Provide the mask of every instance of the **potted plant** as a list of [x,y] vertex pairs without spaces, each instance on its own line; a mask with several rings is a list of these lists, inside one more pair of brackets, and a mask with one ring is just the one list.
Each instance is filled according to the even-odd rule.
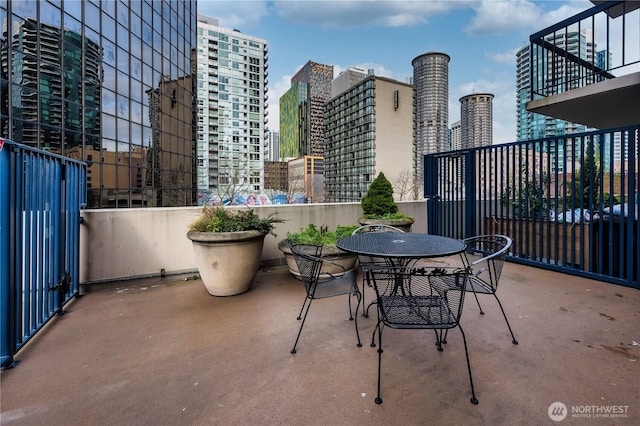
[[253,210],[238,210],[234,211],[220,207],[204,207],[200,216],[190,224],[187,236],[193,244],[196,263],[202,280],[208,292],[215,296],[230,296],[246,292],[250,289],[260,265],[264,240],[267,234],[272,234],[276,223],[284,222],[273,214],[261,219]]
[[[330,258],[332,262],[336,263],[344,267],[346,271],[352,270],[355,266],[357,259],[357,255],[345,252],[337,248],[336,244],[339,239],[351,234],[358,226],[347,226],[337,225],[334,230],[329,230],[327,226],[317,226],[311,223],[307,227],[302,229],[298,232],[288,232],[286,239],[280,241],[278,247],[284,254],[290,272],[299,279],[300,275],[297,265],[290,249],[289,244],[298,244],[323,245],[322,256]],[[338,272],[329,270],[321,270],[321,272]]]
[[381,171],[370,185],[365,195],[361,201],[361,205],[364,215],[357,221],[362,225],[369,225],[384,224],[393,226],[407,232],[411,230],[414,219],[398,211],[398,207],[393,197],[393,188],[391,184]]
[[[568,224],[563,224],[568,213],[563,213],[557,218],[554,212],[555,206],[570,205],[572,200],[581,198],[580,193],[563,201],[562,196],[550,194],[551,181],[549,175],[545,172],[533,180],[527,166],[522,163],[519,173],[507,186],[500,196],[501,205],[505,207],[498,214],[485,217],[484,234],[502,234],[510,237],[513,241],[510,252],[516,256],[537,259],[548,259],[554,261],[561,261],[583,270],[588,270],[589,241],[590,225],[588,221],[575,220],[571,217]],[[575,184],[570,183],[570,188],[576,188]],[[580,237],[584,234],[584,240]]]

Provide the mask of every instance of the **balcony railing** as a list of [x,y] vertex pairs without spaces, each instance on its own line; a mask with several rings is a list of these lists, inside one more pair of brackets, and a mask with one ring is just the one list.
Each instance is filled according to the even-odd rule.
[[0,255],[0,365],[3,369],[13,364],[13,355],[43,327],[53,316],[62,312],[62,306],[78,293],[80,254],[79,245],[80,223],[80,207],[86,203],[86,164],[72,159],[41,151],[0,139]]
[[640,2],[612,1],[604,1],[589,9],[530,36],[531,48],[530,54],[531,74],[531,100],[558,94],[640,70],[640,51],[638,47],[639,13],[638,6]]
[[429,155],[425,156],[425,192],[429,233],[461,238],[473,235],[497,233],[509,235],[513,239],[510,260],[640,288],[638,279],[640,270],[638,216],[638,148],[640,125],[630,127],[585,133]]

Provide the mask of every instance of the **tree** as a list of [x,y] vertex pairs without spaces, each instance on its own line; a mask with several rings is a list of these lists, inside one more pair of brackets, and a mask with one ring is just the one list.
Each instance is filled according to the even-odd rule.
[[393,181],[392,184],[394,192],[399,200],[415,200],[419,199],[419,186],[416,184],[415,177],[411,169],[403,169]]
[[250,183],[248,180],[248,173],[249,165],[246,160],[234,159],[228,165],[228,167],[219,167],[218,183],[216,191],[222,203],[236,204],[241,195],[249,193]]
[[361,201],[361,206],[363,210],[365,217],[382,217],[394,214],[398,212],[398,207],[393,198],[393,188],[391,184],[381,171],[368,188],[367,192]]
[[594,145],[592,141],[587,143],[586,151],[583,162],[573,181],[568,183],[570,195],[569,198],[572,202],[574,208],[591,209],[593,205],[599,202],[600,188],[600,165],[599,156],[594,153]]

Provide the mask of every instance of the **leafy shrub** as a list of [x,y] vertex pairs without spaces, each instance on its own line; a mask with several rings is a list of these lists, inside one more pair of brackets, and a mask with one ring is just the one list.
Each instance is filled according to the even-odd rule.
[[365,219],[396,219],[409,218],[405,214],[398,212],[398,207],[393,197],[393,187],[389,181],[381,171],[368,188],[367,192],[361,201],[361,205]]
[[200,232],[233,232],[240,231],[255,230],[265,234],[272,233],[276,223],[281,223],[285,221],[272,214],[263,219],[252,210],[243,210],[231,211],[219,206],[215,207],[204,206],[201,215],[189,225],[189,230]]
[[338,240],[351,234],[358,226],[356,225],[345,226],[339,225],[333,230],[329,230],[327,226],[323,225],[319,227],[313,224],[309,224],[308,226],[295,233],[291,232],[287,232],[287,240],[291,241],[294,244],[328,245],[335,246]]

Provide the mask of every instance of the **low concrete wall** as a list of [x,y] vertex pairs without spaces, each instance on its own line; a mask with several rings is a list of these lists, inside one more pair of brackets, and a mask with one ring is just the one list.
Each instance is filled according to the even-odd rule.
[[[111,281],[196,271],[191,241],[186,238],[187,226],[199,215],[200,207],[176,208],[102,209],[81,211],[84,222],[81,226],[80,282],[86,284]],[[333,228],[337,225],[355,225],[362,212],[360,203],[337,203],[333,204],[308,204],[259,206],[253,207],[260,217],[275,213],[286,222],[277,224],[274,231],[277,237],[267,236],[262,255],[263,265],[279,265],[285,263],[282,254],[277,248],[277,244],[290,231],[297,231],[311,223]],[[426,203],[422,201],[398,202],[400,211],[414,217],[413,232],[426,232]]]

